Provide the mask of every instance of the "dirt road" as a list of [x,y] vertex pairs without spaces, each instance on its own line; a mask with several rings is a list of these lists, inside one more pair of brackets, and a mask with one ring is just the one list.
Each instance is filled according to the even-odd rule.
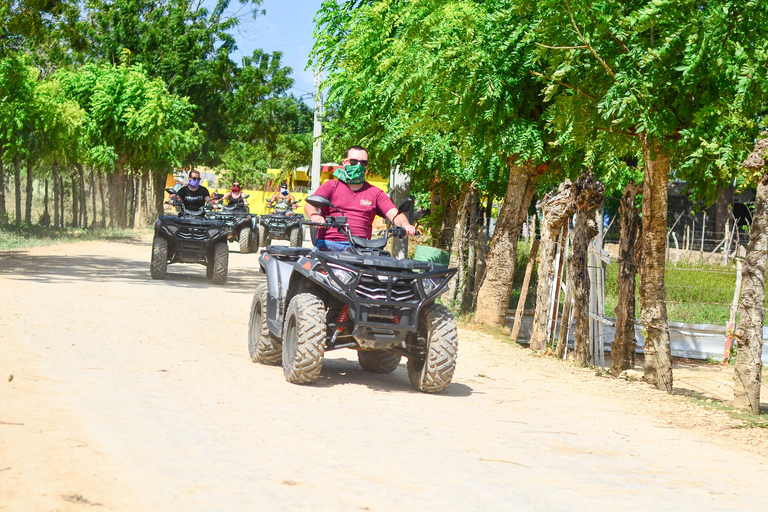
[[[146,239],[61,245],[0,254],[0,511],[106,510],[127,511],[269,511],[622,510],[765,510],[768,505],[768,438],[765,429],[730,429],[733,422],[720,412],[706,410],[678,396],[667,396],[641,383],[594,377],[594,373],[544,358],[471,330],[460,330],[459,364],[453,383],[443,395],[427,395],[413,391],[403,365],[392,375],[365,374],[350,350],[330,353],[319,382],[309,387],[286,384],[280,368],[253,364],[247,356],[247,317],[253,288],[261,280],[255,255],[230,254],[230,282],[218,288],[205,279],[203,267],[172,265],[165,282],[149,278],[150,241]],[[749,454],[750,446],[763,454]]]

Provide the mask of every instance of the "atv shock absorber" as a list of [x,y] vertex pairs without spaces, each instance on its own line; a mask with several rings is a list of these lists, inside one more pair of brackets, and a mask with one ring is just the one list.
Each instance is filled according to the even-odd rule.
[[350,318],[347,305],[345,304],[340,312],[336,322],[337,326],[336,328],[338,333],[341,334],[345,328],[341,324],[348,322]]

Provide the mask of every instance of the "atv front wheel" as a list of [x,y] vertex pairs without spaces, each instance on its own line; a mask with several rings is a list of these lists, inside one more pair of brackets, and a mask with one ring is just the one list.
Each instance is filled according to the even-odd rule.
[[250,252],[251,246],[251,227],[245,227],[241,229],[239,235],[239,239],[240,251],[242,254],[246,254]]
[[256,289],[252,303],[248,334],[248,341],[249,353],[252,361],[269,365],[277,365],[281,364],[282,356],[282,343],[271,334],[267,326],[267,299],[268,289],[266,283],[262,283]]
[[226,242],[221,242],[216,244],[214,251],[213,273],[212,278],[213,283],[219,285],[223,285],[227,280],[229,252],[228,251],[228,247]]
[[321,372],[325,349],[326,329],[326,317],[324,303],[312,293],[304,293],[295,296],[291,301],[288,307],[284,325],[282,347],[282,363],[286,380],[292,383],[301,384],[308,384],[317,380]]
[[364,370],[373,373],[390,373],[396,370],[401,360],[401,355],[390,351],[378,350],[366,351],[358,350],[358,359],[359,363]]
[[259,248],[260,240],[260,233],[258,229],[254,230],[256,231],[252,231],[253,235],[251,238],[250,245],[250,252],[255,253],[257,253]]
[[155,236],[153,240],[151,265],[150,266],[150,272],[152,279],[160,280],[165,279],[166,275],[167,265],[168,241],[164,238]]
[[267,247],[271,242],[268,236],[268,229],[261,223],[258,227],[258,232],[259,240],[263,247]]
[[289,245],[292,247],[301,247],[301,230],[299,226],[294,226],[296,227],[291,228],[289,234]]
[[419,338],[426,341],[425,354],[420,357],[409,357],[407,366],[409,377],[411,382],[417,390],[425,392],[437,392],[442,391],[450,384],[455,368],[457,355],[458,339],[456,324],[453,316],[448,308],[433,303],[423,311],[419,324]]

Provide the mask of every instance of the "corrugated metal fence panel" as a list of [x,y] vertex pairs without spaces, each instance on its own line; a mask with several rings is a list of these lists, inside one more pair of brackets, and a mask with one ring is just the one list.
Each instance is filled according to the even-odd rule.
[[[726,328],[721,326],[702,324],[686,324],[674,322],[669,322],[671,354],[676,357],[705,360],[709,358],[720,360],[724,357]],[[524,316],[518,343],[529,344],[533,322],[533,312],[526,311]],[[610,351],[610,344],[615,335],[615,328],[609,324],[614,323],[615,319],[606,317],[603,328],[606,351]],[[763,345],[762,358],[763,364],[768,364],[768,327],[763,327]],[[637,342],[637,353],[643,353],[644,341],[641,325],[636,325],[635,330]],[[514,323],[514,312],[508,312],[506,319],[506,325],[511,329]],[[573,344],[573,324],[569,332],[569,346]],[[559,332],[559,322],[555,332]]]

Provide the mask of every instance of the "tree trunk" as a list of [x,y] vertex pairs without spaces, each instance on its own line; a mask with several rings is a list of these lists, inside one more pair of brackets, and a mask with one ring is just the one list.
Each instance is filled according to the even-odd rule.
[[437,243],[438,247],[444,250],[450,251],[453,243],[453,236],[457,220],[457,213],[459,205],[458,200],[454,197],[447,198],[445,193],[443,193],[441,199],[444,208],[443,211],[443,219],[439,234],[437,238]]
[[644,356],[644,380],[658,388],[671,393],[673,383],[669,334],[666,305],[665,278],[665,255],[668,205],[668,184],[670,165],[670,159],[660,144],[651,142],[644,135],[642,139],[645,164],[642,210],[642,249],[640,267],[640,278],[641,315],[645,339]]
[[509,170],[509,179],[504,202],[499,214],[492,239],[490,252],[486,260],[486,275],[478,294],[477,309],[474,320],[477,323],[504,325],[509,305],[513,282],[517,245],[523,222],[535,190],[537,174],[534,166],[529,162],[520,163],[511,156],[507,162]]
[[26,224],[31,225],[32,197],[33,199],[33,162],[30,156],[27,160],[27,165],[26,186],[25,190],[26,194],[25,201],[25,209],[24,220]]
[[60,207],[60,227],[64,228],[66,224],[65,219],[65,200],[66,196],[65,189],[65,183],[64,176],[59,176],[59,185]]
[[54,228],[59,228],[59,203],[60,199],[59,196],[58,181],[57,162],[54,162],[52,168],[52,184],[54,199],[54,218],[53,222]]
[[638,268],[636,241],[640,238],[641,230],[641,220],[636,203],[636,197],[642,190],[642,185],[637,185],[631,179],[624,189],[619,209],[621,228],[621,235],[618,262],[618,302],[614,311],[616,319],[616,325],[615,336],[611,346],[612,367],[614,374],[633,367],[636,344],[635,331],[636,310],[635,305],[636,276]]
[[[473,294],[473,299],[471,309],[476,312],[477,304],[477,296],[485,277],[486,267],[486,259],[488,251],[488,244],[487,229],[485,225],[481,225],[478,235],[477,248],[477,258]],[[486,218],[486,222],[488,222],[489,218]]]
[[470,211],[469,228],[469,239],[467,261],[468,274],[467,277],[467,283],[464,298],[464,309],[471,309],[473,301],[474,282],[476,270],[477,219],[478,199],[478,192],[476,186],[472,185],[471,188]]
[[73,175],[72,180],[72,227],[75,228],[79,227],[79,188],[77,181],[76,176]]
[[20,166],[19,157],[15,156],[13,159],[14,171],[15,202],[15,224],[20,226],[22,218],[21,197],[21,187]]
[[41,223],[42,225],[47,227],[50,223],[49,206],[49,180],[45,178],[44,199],[44,212],[43,217]]
[[522,286],[516,309],[515,318],[511,335],[512,342],[516,344],[521,328],[523,315],[531,278],[534,264],[538,254],[540,244],[540,240],[534,240],[531,246],[530,253]]
[[[762,363],[762,332],[764,321],[764,307],[766,268],[768,257],[768,173],[764,172],[758,184],[752,222],[743,271],[742,292],[739,308],[739,321],[734,337],[738,348],[734,371],[734,408],[747,409],[758,415],[760,411],[760,394]],[[762,157],[768,152],[768,139],[760,139],[757,143],[754,151],[744,164],[749,170],[764,169],[766,164]]]
[[0,224],[6,224],[6,207],[5,200],[6,202],[5,185],[5,175],[4,166],[2,161],[0,158]]
[[155,216],[158,217],[164,214],[163,208],[164,194],[166,179],[166,173],[162,171],[158,172],[153,172],[154,190],[154,194]]
[[98,171],[98,180],[100,196],[101,210],[101,227],[104,228],[106,227],[106,206],[104,190],[104,182],[102,178],[102,171]]
[[458,311],[462,310],[464,292],[466,288],[466,263],[465,252],[466,239],[465,235],[471,192],[466,184],[462,189],[463,201],[462,205],[457,215],[457,220],[454,230],[449,266],[451,268],[458,268],[458,272],[451,280],[449,287],[448,300],[452,308]]
[[732,203],[733,197],[733,187],[729,186],[722,186],[718,188],[718,196],[716,201],[715,236],[715,241],[721,240],[725,234],[725,227],[727,222],[731,217],[731,212],[729,207]]
[[574,288],[574,284],[569,269],[567,273],[566,290],[566,294],[565,295],[558,341],[555,351],[555,356],[560,359],[563,359],[568,342],[568,337],[571,321],[571,316]]
[[80,225],[85,228],[89,227],[88,226],[87,199],[85,188],[85,181],[83,168],[82,164],[76,164],[76,168],[78,172],[79,184],[79,201],[81,213],[80,217],[81,221]]
[[568,219],[574,214],[575,208],[572,183],[566,179],[559,187],[556,196],[549,193],[545,196],[540,204],[544,217],[541,230],[541,242],[538,261],[538,280],[535,313],[530,346],[531,350],[545,350],[548,339],[549,306],[552,287],[556,271],[554,263],[558,245],[558,240]]
[[89,169],[92,209],[92,222],[91,227],[95,228],[97,223],[96,194],[96,181],[94,173],[94,166],[95,165],[91,164]]
[[598,234],[598,228],[595,221],[595,211],[604,201],[605,185],[601,182],[596,180],[591,172],[580,174],[573,186],[573,192],[576,209],[576,218],[573,234],[573,252],[569,259],[568,271],[574,284],[574,292],[575,344],[574,348],[575,364],[579,366],[589,366],[591,362],[591,357],[589,329],[589,314],[590,282],[588,267],[588,249],[590,241]]

